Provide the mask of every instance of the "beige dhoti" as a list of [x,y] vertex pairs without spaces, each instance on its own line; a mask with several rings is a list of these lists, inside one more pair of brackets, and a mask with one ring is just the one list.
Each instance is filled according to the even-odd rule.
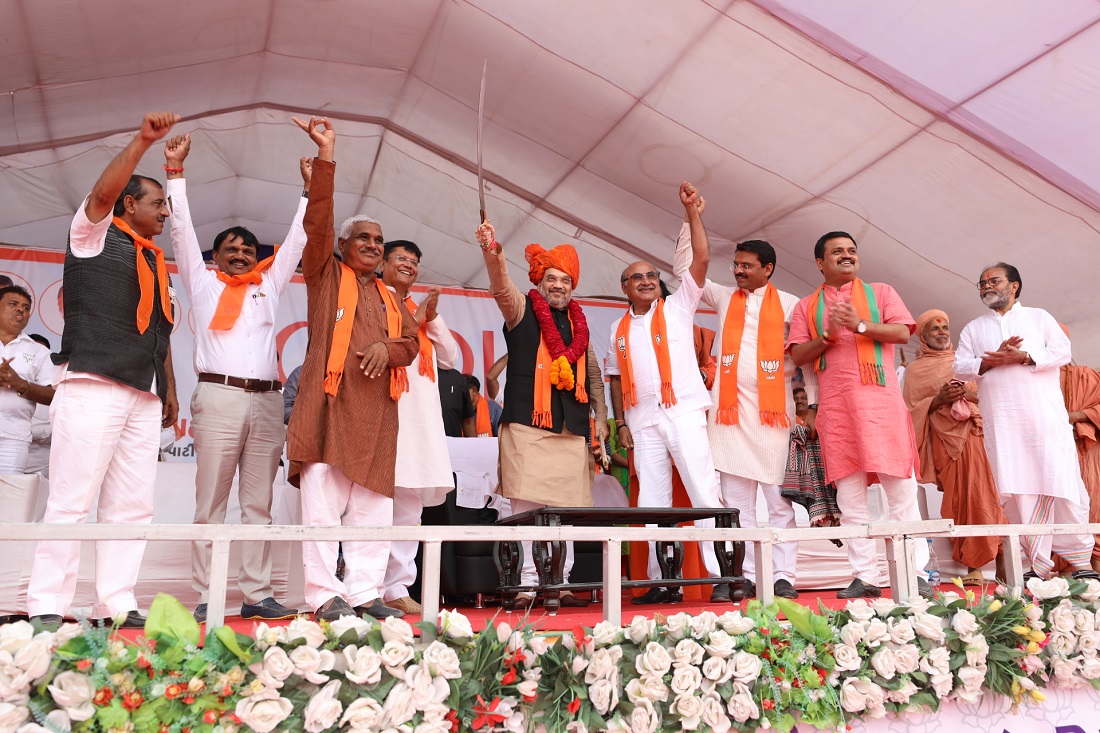
[[574,434],[565,429],[559,434],[542,429],[515,423],[501,423],[499,433],[499,452],[500,494],[509,499],[519,499],[548,506],[571,507],[589,507],[593,505],[591,493],[590,455],[585,438]]

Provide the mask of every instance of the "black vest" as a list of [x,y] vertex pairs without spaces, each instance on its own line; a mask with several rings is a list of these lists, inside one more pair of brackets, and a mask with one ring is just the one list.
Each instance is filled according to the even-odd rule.
[[108,229],[102,253],[93,257],[78,258],[67,248],[64,270],[64,327],[60,352],[52,355],[53,362],[58,365],[67,363],[70,371],[98,374],[142,391],[149,391],[155,376],[158,395],[163,402],[166,396],[165,362],[172,325],[163,314],[156,274],[155,254],[146,249],[142,253],[154,275],[154,301],[149,325],[144,334],[138,332],[136,318],[140,294],[134,240],[112,224]]
[[[508,365],[503,408],[500,423],[518,423],[531,426],[534,396],[534,378],[541,334],[530,296],[528,296],[524,316],[514,328],[503,331],[508,348]],[[551,405],[553,424],[550,431],[561,434],[563,425],[574,435],[588,436],[590,432],[589,421],[589,404],[577,402],[574,390],[566,391],[551,387]],[[572,342],[572,329],[566,311],[551,308],[550,312],[566,346]],[[576,375],[578,379],[585,379],[586,390],[591,394],[587,375]],[[577,364],[572,365],[575,373]]]

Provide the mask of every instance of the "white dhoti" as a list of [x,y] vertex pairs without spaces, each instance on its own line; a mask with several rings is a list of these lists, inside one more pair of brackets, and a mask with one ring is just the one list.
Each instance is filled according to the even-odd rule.
[[[796,516],[790,501],[782,497],[779,485],[760,484],[756,481],[726,473],[718,473],[725,506],[740,509],[739,520],[742,528],[758,528],[757,509],[758,484],[763,491],[768,508],[768,526],[782,528],[797,528]],[[774,580],[785,579],[793,585],[796,577],[798,542],[785,542],[773,546]],[[755,544],[746,541],[743,571],[743,576],[756,583]]]
[[[836,480],[837,503],[841,511],[841,527],[868,524],[871,520],[868,504],[868,487],[866,473],[858,472]],[[889,521],[921,521],[917,498],[917,483],[915,477],[911,476],[905,478],[889,476],[879,473],[878,478],[885,491],[889,507]],[[865,538],[850,538],[845,541],[854,576],[867,584],[881,586],[876,557],[876,540]],[[927,542],[916,542],[914,550],[916,568],[924,569],[930,557]]]

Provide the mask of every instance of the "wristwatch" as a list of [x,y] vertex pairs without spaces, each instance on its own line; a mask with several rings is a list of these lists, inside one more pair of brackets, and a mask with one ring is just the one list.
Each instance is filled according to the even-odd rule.
[[856,332],[860,334],[864,334],[867,330],[867,325],[865,321],[861,320],[857,323]]

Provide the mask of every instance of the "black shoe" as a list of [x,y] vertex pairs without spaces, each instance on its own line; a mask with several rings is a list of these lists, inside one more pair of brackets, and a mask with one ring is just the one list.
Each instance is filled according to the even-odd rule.
[[196,622],[200,623],[205,623],[207,619],[207,603],[199,603],[196,607],[193,613],[193,616]]
[[871,585],[864,582],[856,577],[849,586],[836,594],[838,599],[874,598],[881,597],[881,589],[877,586]]
[[[139,629],[144,628],[147,619],[137,610],[132,610],[127,613],[122,621],[117,627],[121,629]],[[96,624],[104,627],[111,626],[115,623],[113,618],[96,619]]]
[[1090,568],[1084,568],[1073,571],[1072,578],[1080,580],[1095,579],[1100,580],[1100,573],[1098,573],[1094,570]]
[[559,603],[560,607],[569,607],[580,608],[589,606],[589,601],[582,599],[571,593],[562,593],[559,598]]
[[799,593],[788,580],[783,579],[775,581],[773,588],[775,596],[790,599],[795,599],[799,597]]
[[335,596],[316,610],[314,616],[314,621],[335,621],[345,616],[357,616],[356,612],[341,596]]
[[928,580],[919,574],[917,577],[917,585],[918,595],[923,598],[929,599],[933,598],[935,594],[935,590]]
[[62,616],[57,614],[40,614],[42,615],[31,616],[29,620],[34,625],[36,625],[44,631],[55,632],[62,624],[64,620]]
[[722,583],[714,585],[710,599],[710,603],[719,603],[730,602],[730,585]]
[[742,600],[756,598],[757,593],[756,586],[754,582],[746,579],[743,584],[732,589],[731,596],[731,600],[736,603]]
[[389,617],[402,618],[406,614],[402,610],[385,605],[380,598],[376,598],[371,603],[355,607],[354,613],[361,617],[365,614],[380,620]]
[[665,588],[659,587],[651,587],[644,595],[630,599],[631,604],[636,605],[646,605],[672,603],[669,593]]
[[277,620],[295,618],[299,615],[297,610],[290,609],[277,602],[274,597],[270,596],[255,604],[243,603],[241,610],[241,619],[250,619]]

